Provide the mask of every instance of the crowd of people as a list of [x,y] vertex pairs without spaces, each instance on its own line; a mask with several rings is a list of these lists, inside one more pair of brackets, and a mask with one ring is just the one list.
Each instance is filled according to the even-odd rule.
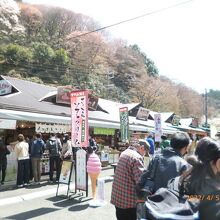
[[[117,165],[112,186],[111,198],[111,202],[115,207],[117,220],[137,220],[137,204],[139,193],[142,192],[146,193],[146,199],[155,194],[163,188],[175,191],[182,195],[188,196],[187,198],[191,201],[196,199],[196,204],[200,220],[205,220],[210,219],[215,220],[220,219],[220,143],[206,136],[196,142],[192,142],[188,134],[184,132],[176,132],[168,139],[164,134],[158,150],[155,146],[153,135],[151,134],[144,139],[131,138],[128,148],[121,153]],[[58,138],[55,134],[51,134],[48,140],[44,142],[40,133],[36,133],[32,140],[26,140],[23,134],[19,134],[17,138],[17,142],[14,149],[18,162],[17,175],[17,187],[21,187],[30,184],[30,172],[32,172],[35,184],[39,184],[41,179],[41,170],[40,165],[42,156],[45,151],[48,151],[50,167],[49,172],[49,179],[50,183],[59,181],[61,166],[63,160],[73,160],[73,154],[70,138],[68,134],[64,134],[62,139]],[[1,184],[4,184],[7,166],[7,154],[11,154],[0,137],[0,160]],[[90,137],[89,144],[93,151],[97,151],[97,145],[94,138]],[[147,154],[150,158],[149,166],[145,167],[144,162],[144,158]],[[54,171],[56,171],[56,175],[54,178]]]
[[[116,216],[118,220],[137,220],[137,200],[141,189],[146,195],[146,200],[151,196],[158,193],[163,188],[175,191],[182,195],[186,196],[192,203],[192,198],[196,199],[195,206],[198,211],[200,220],[205,220],[209,219],[216,220],[220,220],[220,146],[218,142],[208,137],[205,137],[199,140],[194,148],[189,153],[190,145],[192,142],[188,134],[183,132],[176,132],[168,141],[167,137],[163,138],[159,150],[155,150],[152,136],[148,137],[144,140],[131,140],[130,145],[121,155],[115,173],[112,187],[111,202],[115,207],[116,211]],[[151,159],[148,168],[144,167],[143,155],[150,152]],[[164,207],[168,207],[167,203]],[[149,220],[152,218],[146,218]]]
[[[16,184],[18,188],[29,185],[32,178],[34,184],[40,184],[42,170],[41,169],[41,160],[43,155],[47,150],[49,157],[49,183],[58,182],[60,174],[63,159],[64,160],[72,160],[73,158],[72,147],[69,134],[64,134],[62,139],[58,138],[56,135],[52,133],[47,141],[43,141],[41,133],[36,133],[32,139],[25,138],[23,134],[19,134],[17,137],[17,142],[14,147],[14,151],[17,159],[17,175]],[[10,152],[6,146],[0,138],[0,173],[2,173],[1,180],[1,184],[4,184],[6,174],[7,166],[7,154],[10,154]],[[54,177],[54,173],[56,173],[55,179]]]

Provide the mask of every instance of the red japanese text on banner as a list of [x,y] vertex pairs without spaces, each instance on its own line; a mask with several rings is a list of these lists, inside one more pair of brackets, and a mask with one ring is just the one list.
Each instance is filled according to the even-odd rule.
[[89,132],[88,125],[88,91],[86,90],[78,90],[76,91],[72,91],[71,94],[71,110],[72,128],[71,137],[72,145],[75,147],[87,147],[88,145],[88,130]]

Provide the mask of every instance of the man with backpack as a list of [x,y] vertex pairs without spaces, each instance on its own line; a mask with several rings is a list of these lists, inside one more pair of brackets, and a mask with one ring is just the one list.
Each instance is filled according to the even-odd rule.
[[60,174],[61,166],[61,161],[60,157],[62,148],[61,141],[54,135],[56,134],[51,134],[51,136],[47,142],[46,145],[46,149],[49,150],[49,156],[50,168],[49,175],[50,183],[54,182],[53,181],[53,173],[55,170],[54,168],[56,167],[56,182],[58,182]]
[[162,187],[167,187],[168,181],[171,179],[180,175],[185,171],[191,167],[183,158],[183,157],[187,152],[187,148],[190,142],[190,139],[188,134],[183,132],[177,132],[172,135],[170,143],[170,147],[167,147],[158,154],[156,154],[152,160],[151,160],[149,165],[148,170],[145,171],[141,177],[140,181],[137,188],[139,190],[143,188],[147,189],[153,193],[157,190]]
[[42,141],[42,137],[41,133],[37,133],[36,135],[36,139],[32,142],[30,152],[32,167],[34,179],[34,182],[37,184],[41,183],[40,182],[41,176],[41,172],[40,168],[41,158],[43,154],[44,150],[44,146],[45,146],[43,139]]

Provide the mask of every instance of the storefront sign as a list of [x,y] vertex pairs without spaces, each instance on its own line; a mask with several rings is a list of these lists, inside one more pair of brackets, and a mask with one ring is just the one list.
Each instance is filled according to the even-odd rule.
[[172,121],[172,125],[174,126],[178,126],[180,121],[180,116],[176,115],[174,115]]
[[9,94],[12,92],[12,85],[6,80],[0,80],[0,95],[4,95]]
[[[71,92],[75,90],[74,89],[72,86],[68,85],[69,86],[61,86],[57,88],[57,90],[56,103],[69,104],[71,104]],[[96,96],[88,92],[88,106],[89,110],[96,110],[98,105],[98,100],[100,99]]]
[[94,134],[105,135],[114,135],[115,133],[115,129],[111,128],[102,128],[94,127]]
[[0,129],[11,129],[15,130],[16,128],[16,120],[1,119],[0,120]]
[[128,142],[129,138],[129,124],[128,109],[127,107],[124,107],[119,109],[120,118],[120,122],[121,136],[121,141],[124,142]]
[[72,145],[75,147],[87,147],[88,145],[88,130],[89,132],[88,125],[88,90],[79,90],[71,92],[71,116],[72,122],[71,131],[72,129],[71,135]]
[[191,127],[196,127],[194,128],[198,127],[199,124],[198,119],[199,118],[194,118],[196,117],[192,118]]
[[73,87],[69,85],[70,86],[61,86],[57,88],[57,92],[56,101],[57,103],[70,104],[70,96],[71,92],[73,89]]
[[162,129],[161,118],[161,114],[154,114],[155,129],[155,142],[161,142]]
[[38,133],[64,133],[71,132],[71,126],[66,124],[49,124],[39,123],[35,123],[35,131]]
[[140,120],[144,120],[147,121],[148,119],[148,115],[149,117],[150,110],[147,109],[142,107],[139,107],[139,109],[137,113],[136,118]]
[[98,97],[95,96],[91,94],[89,94],[88,97],[88,106],[89,110],[96,110],[98,105]]

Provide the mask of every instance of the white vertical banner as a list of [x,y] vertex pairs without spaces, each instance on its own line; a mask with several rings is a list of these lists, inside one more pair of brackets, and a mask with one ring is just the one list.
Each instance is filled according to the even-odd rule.
[[159,112],[158,114],[154,114],[155,129],[155,142],[161,142],[162,128],[161,118],[161,114]]
[[86,179],[86,151],[82,149],[79,149],[76,153],[76,189],[86,190],[87,186],[85,185],[87,184]]

